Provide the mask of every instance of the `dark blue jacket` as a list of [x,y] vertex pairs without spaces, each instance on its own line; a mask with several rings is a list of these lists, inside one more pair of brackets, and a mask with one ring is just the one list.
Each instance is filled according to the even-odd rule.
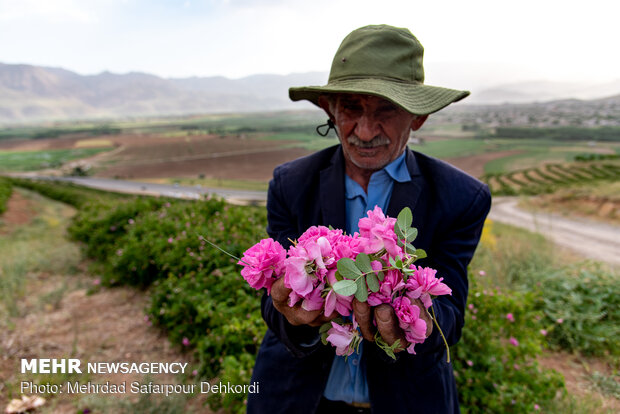
[[[406,162],[412,181],[404,183],[395,182],[387,214],[395,218],[406,205],[413,211],[413,226],[420,230],[413,246],[427,250],[428,258],[417,261],[416,265],[433,267],[452,290],[452,296],[443,296],[433,302],[436,315],[449,344],[455,344],[460,339],[468,290],[467,267],[475,251],[491,201],[489,190],[486,185],[444,162],[407,149]],[[274,308],[270,298],[265,295],[262,301],[262,314],[269,328],[259,350],[252,381],[260,381],[260,393],[248,396],[248,413],[314,413],[322,396],[335,353],[333,347],[315,343],[318,329],[307,326],[294,327]],[[345,197],[344,160],[340,144],[282,165],[274,169],[274,178],[270,183],[267,203],[269,235],[286,247],[312,225],[322,225],[345,229]],[[425,342],[415,346],[416,355],[400,352],[395,362],[373,343],[365,342],[362,363],[366,364],[369,393],[373,413],[459,413],[458,401],[452,366],[446,363],[445,346],[436,328]]]

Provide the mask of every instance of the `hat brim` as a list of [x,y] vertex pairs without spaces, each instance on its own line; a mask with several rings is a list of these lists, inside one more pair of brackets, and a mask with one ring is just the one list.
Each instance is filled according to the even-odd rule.
[[289,98],[294,101],[307,100],[318,106],[319,95],[333,93],[355,93],[379,96],[392,102],[410,113],[417,115],[427,115],[438,111],[452,103],[460,100],[468,96],[471,92],[420,84],[377,78],[350,78],[330,81],[326,86],[289,87]]

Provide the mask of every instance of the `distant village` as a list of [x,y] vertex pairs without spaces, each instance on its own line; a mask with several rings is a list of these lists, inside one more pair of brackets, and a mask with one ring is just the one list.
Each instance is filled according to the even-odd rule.
[[542,103],[490,105],[454,105],[432,116],[430,122],[462,124],[465,129],[476,129],[482,127],[580,127],[584,128],[611,127],[620,127],[620,95],[608,98],[588,101],[578,100],[565,100]]

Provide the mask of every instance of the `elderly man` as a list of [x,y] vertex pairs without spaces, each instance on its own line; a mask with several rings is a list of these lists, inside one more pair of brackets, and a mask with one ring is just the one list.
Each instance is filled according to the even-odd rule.
[[[420,230],[415,246],[427,250],[428,258],[415,263],[433,267],[452,290],[452,296],[443,296],[433,301],[437,320],[451,346],[460,339],[467,296],[467,267],[478,243],[484,221],[490,207],[490,193],[485,185],[450,165],[406,148],[410,131],[419,129],[430,114],[467,96],[469,92],[424,85],[423,48],[409,30],[381,25],[356,29],[344,39],[334,58],[328,83],[324,86],[290,88],[292,100],[309,100],[325,111],[340,140],[339,145],[277,167],[268,194],[268,234],[286,247],[311,225],[324,225],[356,232],[358,219],[378,205],[393,218],[407,205],[413,212],[413,226]],[[272,286],[272,295],[262,297],[262,314],[269,328],[262,343],[253,373],[253,381],[260,381],[260,393],[249,396],[248,408],[249,413],[452,413],[460,411],[452,368],[446,361],[446,350],[438,330],[428,329],[425,342],[416,346],[416,355],[398,351],[396,361],[388,357],[373,341],[377,330],[389,345],[398,339],[405,349],[408,344],[390,305],[372,307],[354,300],[353,310],[364,339],[360,351],[346,358],[335,356],[334,349],[319,342],[318,327],[328,319],[319,311],[308,311],[287,305],[288,290],[281,279]],[[426,314],[427,327],[432,327],[430,316]]]

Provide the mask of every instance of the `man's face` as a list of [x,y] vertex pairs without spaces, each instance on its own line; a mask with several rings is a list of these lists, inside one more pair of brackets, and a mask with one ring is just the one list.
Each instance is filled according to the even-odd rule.
[[403,152],[409,137],[410,130],[419,128],[426,118],[413,115],[404,110],[385,99],[371,95],[357,94],[338,94],[325,101],[324,110],[327,105],[335,123],[347,163],[364,170],[378,170],[384,167],[399,156]]

